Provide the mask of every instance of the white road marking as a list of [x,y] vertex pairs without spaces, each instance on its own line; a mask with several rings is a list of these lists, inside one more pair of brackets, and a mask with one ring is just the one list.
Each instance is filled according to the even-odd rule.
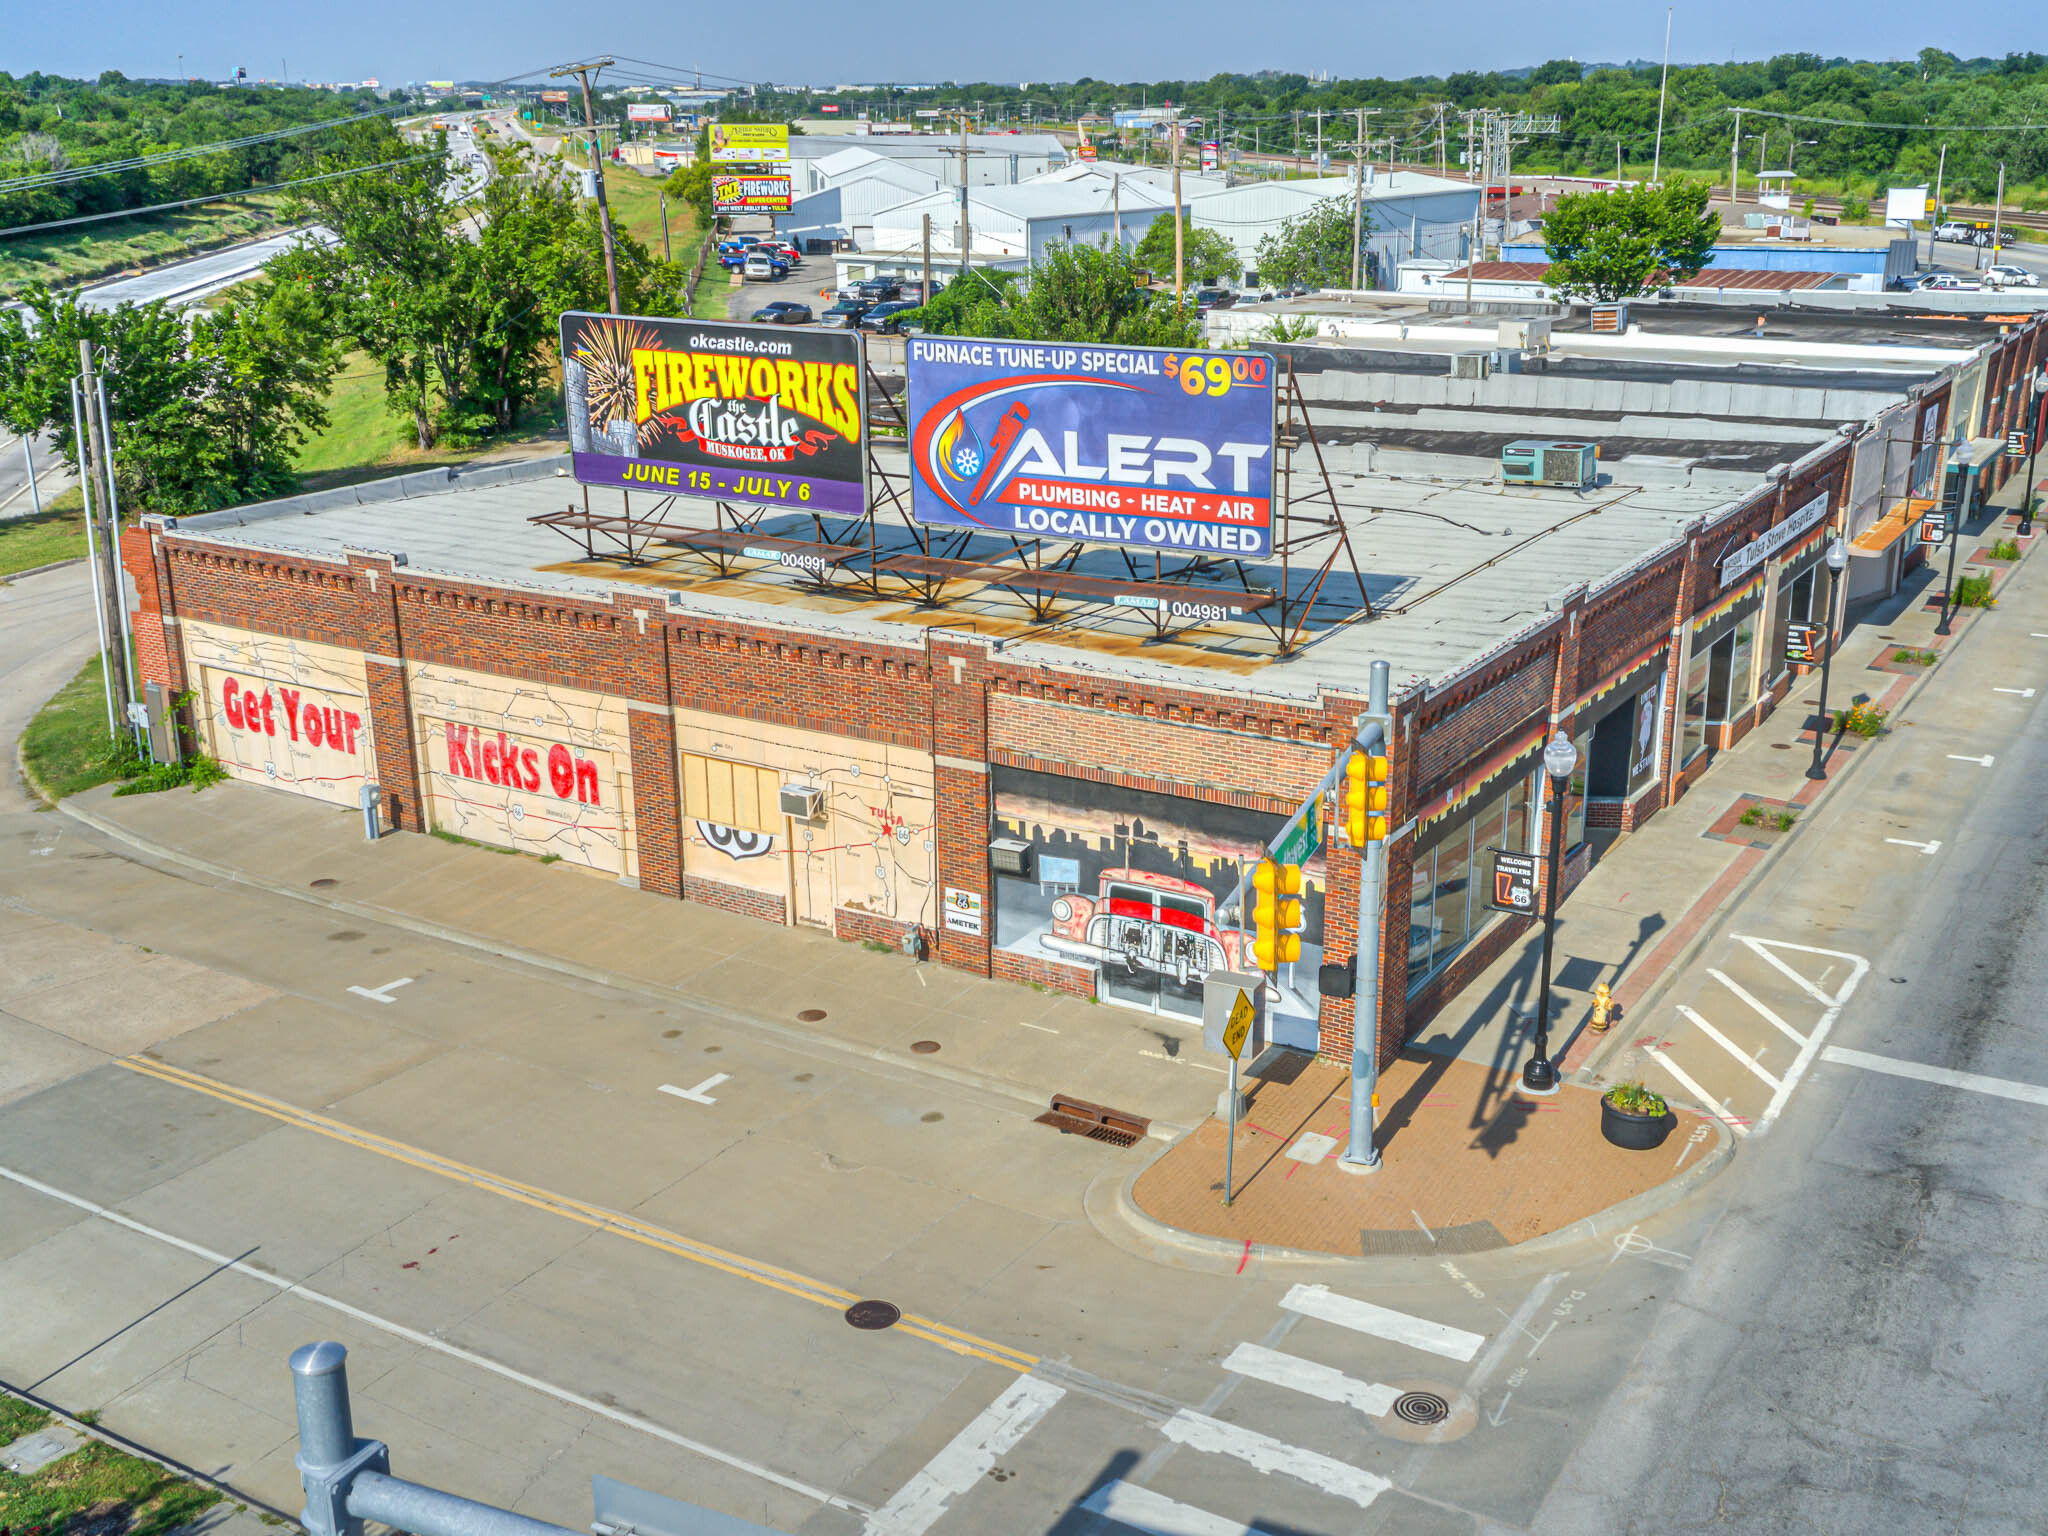
[[1987,768],[1993,766],[1995,759],[1992,755],[1988,754],[1977,756],[1950,753],[1946,754],[1949,759],[1968,762]]
[[1502,1425],[1507,1405],[1512,1396],[1512,1391],[1504,1394],[1498,1407],[1487,1417],[1491,1426],[1497,1428]]
[[1705,1035],[1719,1045],[1766,1084],[1774,1089],[1779,1086],[1779,1080],[1760,1066],[1755,1058],[1735,1045],[1731,1040],[1695,1011],[1681,1003],[1676,1009]]
[[2036,691],[2033,687],[2017,688],[1995,687],[1992,691],[2019,696],[2023,698],[2031,698],[2035,696]]
[[1047,1033],[1051,1033],[1056,1035],[1060,1033],[1057,1029],[1024,1021],[1019,1021],[1019,1027]]
[[1252,1527],[1173,1500],[1136,1484],[1113,1480],[1096,1489],[1080,1504],[1082,1509],[1152,1536],[1255,1536]]
[[1338,1294],[1321,1285],[1294,1285],[1281,1302],[1283,1308],[1458,1361],[1470,1361],[1486,1341],[1484,1336]]
[[389,1005],[395,1003],[395,998],[388,994],[397,988],[412,984],[414,978],[406,977],[385,983],[375,989],[352,985],[347,990],[352,993],[382,1004]]
[[1018,1377],[881,1507],[870,1515],[864,1528],[868,1536],[920,1536],[937,1521],[953,1498],[978,1484],[996,1464],[997,1458],[1015,1446],[1065,1395],[1065,1389],[1034,1376]]
[[[1796,1044],[1802,1046],[1806,1038],[1795,1031],[1771,1009],[1719,969],[1708,968],[1707,974],[1719,982]],[[1822,975],[1822,982],[1833,971],[1831,965]]]
[[[1815,1055],[1819,1052],[1842,1009],[1871,967],[1869,961],[1860,955],[1783,941],[1772,941],[1737,935],[1738,940],[1827,1006],[1755,1124],[1758,1135],[1767,1132],[1804,1075]],[[1825,957],[1848,962],[1850,972],[1841,986],[1832,993],[1821,990],[1773,953],[1776,949]]]
[[1737,1134],[1743,1136],[1750,1134],[1749,1125],[1726,1113],[1703,1087],[1659,1046],[1644,1045],[1646,1053],[1662,1065],[1694,1096],[1697,1103],[1710,1114],[1729,1126]]
[[1938,840],[1924,842],[1892,837],[1886,837],[1885,842],[1916,849],[1928,856],[1932,856],[1943,844]]
[[1142,1057],[1172,1062],[1181,1065],[1214,1072],[1228,1076],[1228,1069],[1189,1058],[1141,1048],[1137,1053]]
[[731,1079],[729,1074],[717,1073],[688,1089],[669,1084],[660,1085],[659,1092],[705,1105],[713,1105],[718,1101],[709,1095],[708,1090]]
[[1923,1064],[1842,1048],[1830,1047],[1822,1052],[1823,1059],[1832,1063],[1850,1065],[1885,1074],[1959,1088],[2048,1107],[2048,1087]]
[[1239,1343],[1223,1364],[1226,1370],[1334,1403],[1347,1404],[1374,1418],[1390,1411],[1399,1394],[1395,1389],[1381,1384],[1360,1380],[1328,1366],[1251,1343]]
[[1528,1326],[1559,1284],[1569,1276],[1567,1271],[1545,1276],[1532,1288],[1514,1314],[1500,1313],[1508,1320],[1509,1328],[1497,1335],[1476,1362],[1465,1383],[1466,1392],[1476,1397],[1502,1362],[1520,1334],[1541,1342]]
[[1385,1479],[1341,1461],[1184,1408],[1162,1426],[1164,1437],[1190,1448],[1235,1457],[1263,1473],[1279,1472],[1366,1509],[1391,1484]]
[[187,1253],[219,1269],[227,1269],[308,1303],[328,1309],[418,1346],[457,1360],[591,1414],[635,1430],[818,1502],[864,1515],[872,1512],[865,1504],[830,1493],[743,1458],[679,1434],[646,1419],[557,1386],[426,1333],[379,1316],[283,1277],[178,1237],[1,1165],[0,1176],[127,1230]]

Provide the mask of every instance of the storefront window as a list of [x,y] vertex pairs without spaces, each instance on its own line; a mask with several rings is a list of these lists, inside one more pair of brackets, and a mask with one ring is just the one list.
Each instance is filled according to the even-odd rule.
[[1410,924],[1408,970],[1411,984],[1430,974],[1434,932],[1433,906],[1435,851],[1429,850],[1416,854],[1411,875]]
[[1433,961],[1439,967],[1467,940],[1470,928],[1467,898],[1473,884],[1471,868],[1471,827],[1468,823],[1437,849],[1437,880],[1434,896],[1434,914],[1437,937]]
[[1814,568],[1810,565],[1804,572],[1781,585],[1770,634],[1770,649],[1763,662],[1766,675],[1774,678],[1786,671],[1790,625],[1808,621],[1813,589]]
[[1680,757],[1681,766],[1690,763],[1705,747],[1705,727],[1709,691],[1710,653],[1696,649],[1690,660],[1686,679]]
[[1445,837],[1438,845],[1417,854],[1410,879],[1409,985],[1413,990],[1443,967],[1488,922],[1491,912],[1488,903],[1494,850],[1524,851],[1528,845],[1530,775],[1518,780],[1483,808],[1473,820]]
[[1565,849],[1569,851],[1585,841],[1587,794],[1587,780],[1593,733],[1589,730],[1575,738],[1574,745],[1577,751],[1576,764],[1567,782],[1565,813]]
[[1724,719],[1737,718],[1747,712],[1755,702],[1755,642],[1757,631],[1757,618],[1753,615],[1739,622],[1726,643],[1730,645],[1729,694]]

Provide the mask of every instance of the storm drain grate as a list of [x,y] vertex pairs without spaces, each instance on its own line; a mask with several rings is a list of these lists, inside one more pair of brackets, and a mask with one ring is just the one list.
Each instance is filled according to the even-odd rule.
[[1036,1117],[1035,1123],[1052,1126],[1065,1134],[1076,1134],[1120,1148],[1130,1148],[1146,1135],[1149,1128],[1148,1119],[1063,1095],[1054,1095],[1048,1111]]
[[339,884],[338,879],[331,877],[322,877],[311,880],[310,889],[324,889],[333,887]]
[[1424,1426],[1439,1424],[1448,1419],[1450,1412],[1449,1402],[1440,1394],[1427,1391],[1413,1390],[1402,1393],[1392,1405],[1392,1412],[1395,1417],[1409,1424]]

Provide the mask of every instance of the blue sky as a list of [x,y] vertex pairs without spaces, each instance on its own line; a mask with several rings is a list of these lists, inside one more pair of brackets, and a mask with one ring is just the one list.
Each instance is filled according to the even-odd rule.
[[[925,0],[796,0],[725,6],[622,0],[591,6],[536,0],[427,4],[417,0],[92,0],[89,10],[64,4],[16,5],[0,38],[0,69],[92,76],[109,67],[137,77],[185,73],[220,79],[242,64],[253,76],[400,81],[504,76],[603,50],[739,77],[825,84],[869,79],[1199,79],[1226,70],[1332,70],[1340,76],[1420,74],[1534,64],[1558,55],[1597,60],[1657,57],[1661,49],[1665,6],[1632,0],[1542,4],[1532,0],[1473,0],[1439,5],[1303,0],[1280,6],[1195,0],[1169,5],[1043,0],[987,6]],[[1676,9],[1674,60],[1703,62],[1795,51],[1906,58],[1931,45],[1966,56],[2048,48],[2048,10],[2035,4],[1934,6],[1865,0],[1695,0]]]

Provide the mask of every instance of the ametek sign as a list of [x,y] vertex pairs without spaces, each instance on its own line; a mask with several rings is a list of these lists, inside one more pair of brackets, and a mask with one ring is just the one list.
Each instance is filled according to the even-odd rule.
[[923,523],[1183,552],[1255,556],[1271,553],[1275,370],[1260,352],[1188,353],[1170,349],[1081,346],[917,337],[906,344],[914,518]]

